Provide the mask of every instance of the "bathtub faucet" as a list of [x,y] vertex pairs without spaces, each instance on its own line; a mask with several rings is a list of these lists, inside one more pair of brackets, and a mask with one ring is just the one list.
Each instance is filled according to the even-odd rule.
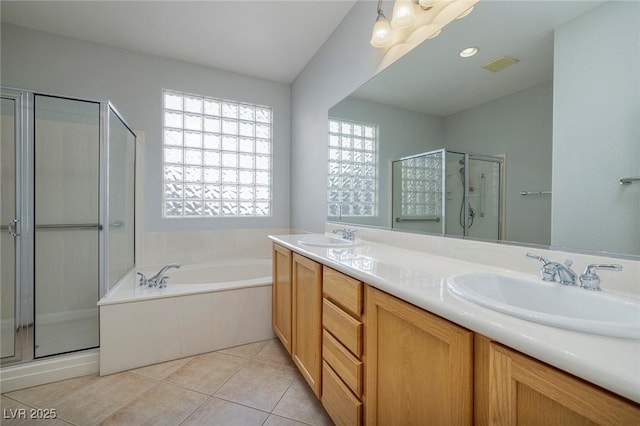
[[156,287],[163,288],[167,286],[166,281],[168,277],[164,275],[166,271],[172,268],[180,268],[181,265],[173,263],[171,263],[162,267],[160,271],[148,279],[144,274],[138,273],[140,276],[140,280],[139,282],[141,286],[152,287]]

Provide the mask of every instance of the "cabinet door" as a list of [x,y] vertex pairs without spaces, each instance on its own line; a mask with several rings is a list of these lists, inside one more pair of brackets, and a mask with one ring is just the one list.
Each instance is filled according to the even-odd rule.
[[565,426],[582,425],[640,425],[640,408],[634,404],[573,376],[482,337],[477,337],[476,342],[476,424],[481,425],[560,425]]
[[273,246],[272,303],[272,326],[275,333],[289,353],[291,353],[292,321],[292,252],[289,250],[274,244]]
[[366,288],[366,306],[365,395],[366,425],[470,425],[472,421],[472,367],[473,333],[452,323],[371,287]]
[[292,356],[295,363],[303,376],[309,384],[317,397],[320,397],[321,389],[321,382],[322,312],[322,265],[295,253],[293,257],[293,319]]

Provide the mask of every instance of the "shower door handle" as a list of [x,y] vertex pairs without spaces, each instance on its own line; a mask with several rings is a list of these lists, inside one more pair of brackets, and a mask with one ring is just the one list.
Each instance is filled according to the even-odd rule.
[[13,219],[8,223],[7,227],[9,235],[15,238],[19,236],[20,234],[18,230],[18,226],[19,220],[17,219]]

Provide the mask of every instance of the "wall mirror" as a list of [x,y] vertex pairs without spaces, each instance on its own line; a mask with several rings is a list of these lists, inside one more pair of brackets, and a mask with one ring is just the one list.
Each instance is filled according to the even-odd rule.
[[[640,181],[634,180],[640,176],[640,1],[479,1],[471,15],[448,25],[438,37],[427,40],[373,78],[329,110],[328,189],[327,217],[330,221],[527,244],[640,258]],[[459,54],[466,47],[478,47],[477,54],[463,59]]]

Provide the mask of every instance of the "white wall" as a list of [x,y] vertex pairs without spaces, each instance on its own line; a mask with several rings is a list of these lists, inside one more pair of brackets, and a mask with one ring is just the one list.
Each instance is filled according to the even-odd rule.
[[625,186],[618,184],[621,177],[640,176],[640,2],[612,2],[596,8],[558,28],[555,33],[554,64],[554,93],[552,245],[603,250],[612,252],[640,254],[640,183]]
[[[321,232],[326,219],[327,145],[328,110],[375,74],[378,64],[382,58],[383,52],[370,46],[369,42],[376,15],[376,3],[371,1],[359,1],[327,41],[292,84],[291,175],[291,227],[301,230]],[[385,3],[385,10],[391,10],[390,5]]]
[[533,196],[521,196],[520,191],[551,191],[552,123],[552,82],[547,82],[445,118],[444,122],[445,128],[446,148],[450,150],[488,155],[506,154],[506,219],[505,240],[522,241],[546,245],[550,245],[551,195]]
[[[112,101],[131,126],[146,133],[145,164],[145,228],[150,231],[157,231],[247,228],[285,228],[289,226],[290,128],[290,86],[155,56],[145,55],[70,38],[52,35],[3,23],[1,30],[1,85],[45,91],[71,96]],[[163,88],[272,106],[274,119],[273,184],[273,216],[268,218],[161,219],[162,141],[161,92]]]
[[366,218],[350,217],[344,220],[355,223],[391,227],[390,208],[390,160],[396,160],[400,158],[442,148],[444,144],[444,131],[442,119],[438,117],[367,101],[355,98],[348,97],[333,107],[328,113],[332,117],[358,121],[379,125],[378,180],[378,218]]

